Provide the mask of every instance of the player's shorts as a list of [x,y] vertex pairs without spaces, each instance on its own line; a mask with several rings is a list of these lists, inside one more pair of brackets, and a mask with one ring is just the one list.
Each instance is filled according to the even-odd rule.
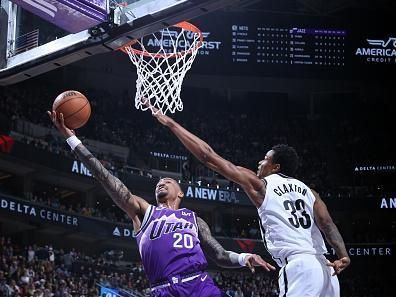
[[297,254],[286,258],[284,262],[286,263],[281,269],[279,273],[279,286],[280,292],[279,296],[296,297],[340,297],[340,289],[337,276],[332,276],[334,269],[326,265],[327,260],[324,256],[320,255]]
[[156,286],[151,287],[151,296],[154,297],[219,297],[228,296],[219,289],[214,283],[212,279],[207,272],[199,272],[190,276],[178,277],[170,277],[169,282]]

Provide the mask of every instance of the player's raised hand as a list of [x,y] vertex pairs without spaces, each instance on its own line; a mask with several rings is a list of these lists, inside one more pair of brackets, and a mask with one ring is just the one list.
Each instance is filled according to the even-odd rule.
[[55,111],[47,111],[47,113],[53,123],[62,135],[67,138],[75,134],[73,130],[69,129],[66,125],[65,127],[64,118],[64,117],[62,113],[59,114]]
[[333,276],[336,275],[340,274],[342,271],[350,265],[350,261],[351,262],[349,257],[343,257],[343,258],[336,260],[333,262],[329,262],[328,261],[327,266],[330,266],[334,268],[334,271]]
[[151,110],[153,116],[156,117],[159,122],[165,126],[169,126],[173,121],[172,119],[164,114],[150,103],[150,100],[146,98],[142,98],[144,99],[141,99],[144,105]]
[[255,266],[259,266],[264,268],[267,271],[275,270],[276,268],[261,258],[261,256],[254,254],[250,254],[252,255],[247,255],[245,258],[246,266],[249,267],[253,274],[255,271]]

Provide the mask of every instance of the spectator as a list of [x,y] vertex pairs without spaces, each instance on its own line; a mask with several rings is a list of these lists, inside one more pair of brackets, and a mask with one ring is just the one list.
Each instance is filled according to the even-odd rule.
[[27,252],[27,260],[28,262],[32,262],[33,261],[35,256],[35,252],[32,246],[29,246]]

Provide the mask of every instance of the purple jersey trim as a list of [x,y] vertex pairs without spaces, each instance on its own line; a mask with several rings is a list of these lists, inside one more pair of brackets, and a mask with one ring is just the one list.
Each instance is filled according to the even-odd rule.
[[140,228],[137,232],[133,231],[132,234],[133,237],[137,237],[148,225],[148,223],[154,211],[155,207],[153,205],[149,205],[149,207],[146,211],[144,216],[142,224]]
[[196,213],[192,211],[193,216],[195,224],[195,226],[197,231],[198,239],[199,237],[199,227],[198,226]]

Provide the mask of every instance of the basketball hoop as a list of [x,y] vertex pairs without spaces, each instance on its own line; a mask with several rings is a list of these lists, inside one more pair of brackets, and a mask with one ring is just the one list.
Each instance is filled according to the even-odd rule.
[[121,50],[129,55],[130,59],[137,69],[137,73],[135,103],[136,108],[144,111],[150,108],[153,113],[160,112],[164,114],[168,111],[172,113],[183,110],[183,105],[180,95],[182,83],[187,72],[190,68],[197,54],[198,50],[203,45],[203,36],[201,31],[195,26],[187,22],[182,22],[175,25],[139,39],[135,39],[122,46]]

